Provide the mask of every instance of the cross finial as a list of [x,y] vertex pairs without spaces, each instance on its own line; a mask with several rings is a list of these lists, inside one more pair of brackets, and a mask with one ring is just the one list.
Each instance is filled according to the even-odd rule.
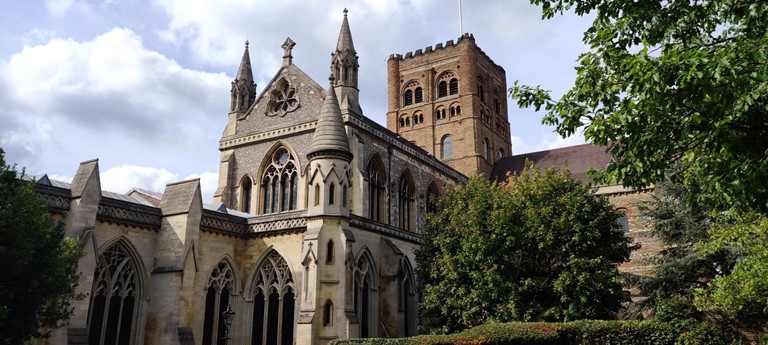
[[282,47],[284,50],[283,62],[283,66],[287,66],[291,64],[292,62],[292,49],[295,45],[295,44],[294,40],[293,42],[289,36],[285,41]]
[[346,16],[348,12],[348,9],[345,7],[343,11],[344,15]]
[[249,46],[249,42],[247,39],[245,42],[245,47],[247,50]]

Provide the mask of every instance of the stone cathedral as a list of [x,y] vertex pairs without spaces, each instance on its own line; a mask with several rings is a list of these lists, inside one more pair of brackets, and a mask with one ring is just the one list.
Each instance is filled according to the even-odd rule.
[[[71,184],[39,177],[35,186],[53,214],[65,222],[67,235],[82,238],[87,255],[77,265],[81,274],[78,290],[88,296],[75,304],[75,312],[68,325],[55,331],[51,338],[36,341],[41,344],[325,344],[335,339],[366,337],[401,337],[415,335],[419,324],[414,255],[421,241],[420,232],[426,214],[446,188],[458,184],[477,173],[501,180],[509,172],[519,171],[527,157],[543,167],[559,165],[569,157],[582,157],[569,166],[577,177],[591,166],[602,167],[609,161],[603,150],[587,145],[512,157],[507,107],[505,71],[478,48],[472,34],[402,55],[393,53],[388,59],[388,108],[386,128],[366,117],[359,103],[358,59],[345,9],[337,44],[329,61],[330,77],[314,80],[292,61],[293,40],[285,40],[282,66],[259,94],[254,83],[247,43],[231,92],[230,108],[220,143],[220,173],[214,200],[201,200],[199,179],[168,184],[162,194],[134,188],[124,195],[101,190],[98,160],[82,162]],[[644,191],[627,191],[615,186],[604,186],[618,206],[633,213],[628,200]],[[224,311],[235,312],[230,326],[224,325]]]

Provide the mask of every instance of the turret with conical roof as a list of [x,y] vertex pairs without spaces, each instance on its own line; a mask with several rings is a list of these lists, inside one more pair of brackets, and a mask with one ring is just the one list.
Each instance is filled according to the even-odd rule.
[[357,54],[355,50],[347,15],[348,11],[344,8],[344,16],[335,51],[333,52],[331,68],[334,79],[333,84],[340,102],[357,114],[362,116],[359,104],[358,71],[359,66]]
[[249,53],[248,41],[246,41],[243,55],[236,77],[232,82],[231,93],[231,112],[246,112],[254,102],[256,95],[256,85],[254,82]]
[[348,202],[350,181],[349,176],[349,164],[353,157],[350,149],[349,142],[338,101],[333,88],[333,77],[331,76],[327,95],[324,100],[307,157],[309,161],[309,173],[308,184],[310,188],[310,197],[313,201],[308,206],[308,216],[330,215],[335,216],[348,216],[349,212]]
[[333,89],[334,78],[330,77],[331,84],[328,89],[328,94],[323,103],[309,152],[306,157],[311,160],[317,157],[326,156],[331,156],[341,158],[348,162],[352,159],[352,154],[350,150],[348,137],[346,131],[337,97]]

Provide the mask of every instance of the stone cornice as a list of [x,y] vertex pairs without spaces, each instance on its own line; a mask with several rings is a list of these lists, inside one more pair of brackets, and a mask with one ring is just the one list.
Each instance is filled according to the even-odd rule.
[[422,236],[420,234],[411,232],[385,224],[373,221],[372,220],[355,215],[350,215],[350,224],[352,227],[377,233],[387,236],[397,238],[417,244],[422,244],[423,240]]
[[219,150],[225,150],[249,144],[272,140],[301,133],[314,131],[317,121],[312,121],[284,128],[277,129],[269,131],[238,136],[233,138],[222,138],[219,144]]
[[37,194],[51,211],[58,212],[65,212],[69,209],[71,193],[68,189],[61,188],[52,186],[48,186],[40,184],[35,184],[35,190]]
[[162,216],[159,208],[151,207],[106,197],[103,196],[98,206],[97,219],[105,221],[157,230],[160,228]]

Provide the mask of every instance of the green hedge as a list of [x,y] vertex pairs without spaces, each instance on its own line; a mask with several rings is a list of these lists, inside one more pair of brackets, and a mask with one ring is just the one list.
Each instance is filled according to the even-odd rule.
[[488,324],[476,327],[457,334],[449,335],[424,335],[407,338],[389,339],[358,339],[333,341],[331,345],[350,345],[355,344],[378,345],[484,345],[488,344],[509,345],[648,345],[674,345],[677,340],[677,331],[667,324],[645,321],[579,321],[568,323],[516,323]]

